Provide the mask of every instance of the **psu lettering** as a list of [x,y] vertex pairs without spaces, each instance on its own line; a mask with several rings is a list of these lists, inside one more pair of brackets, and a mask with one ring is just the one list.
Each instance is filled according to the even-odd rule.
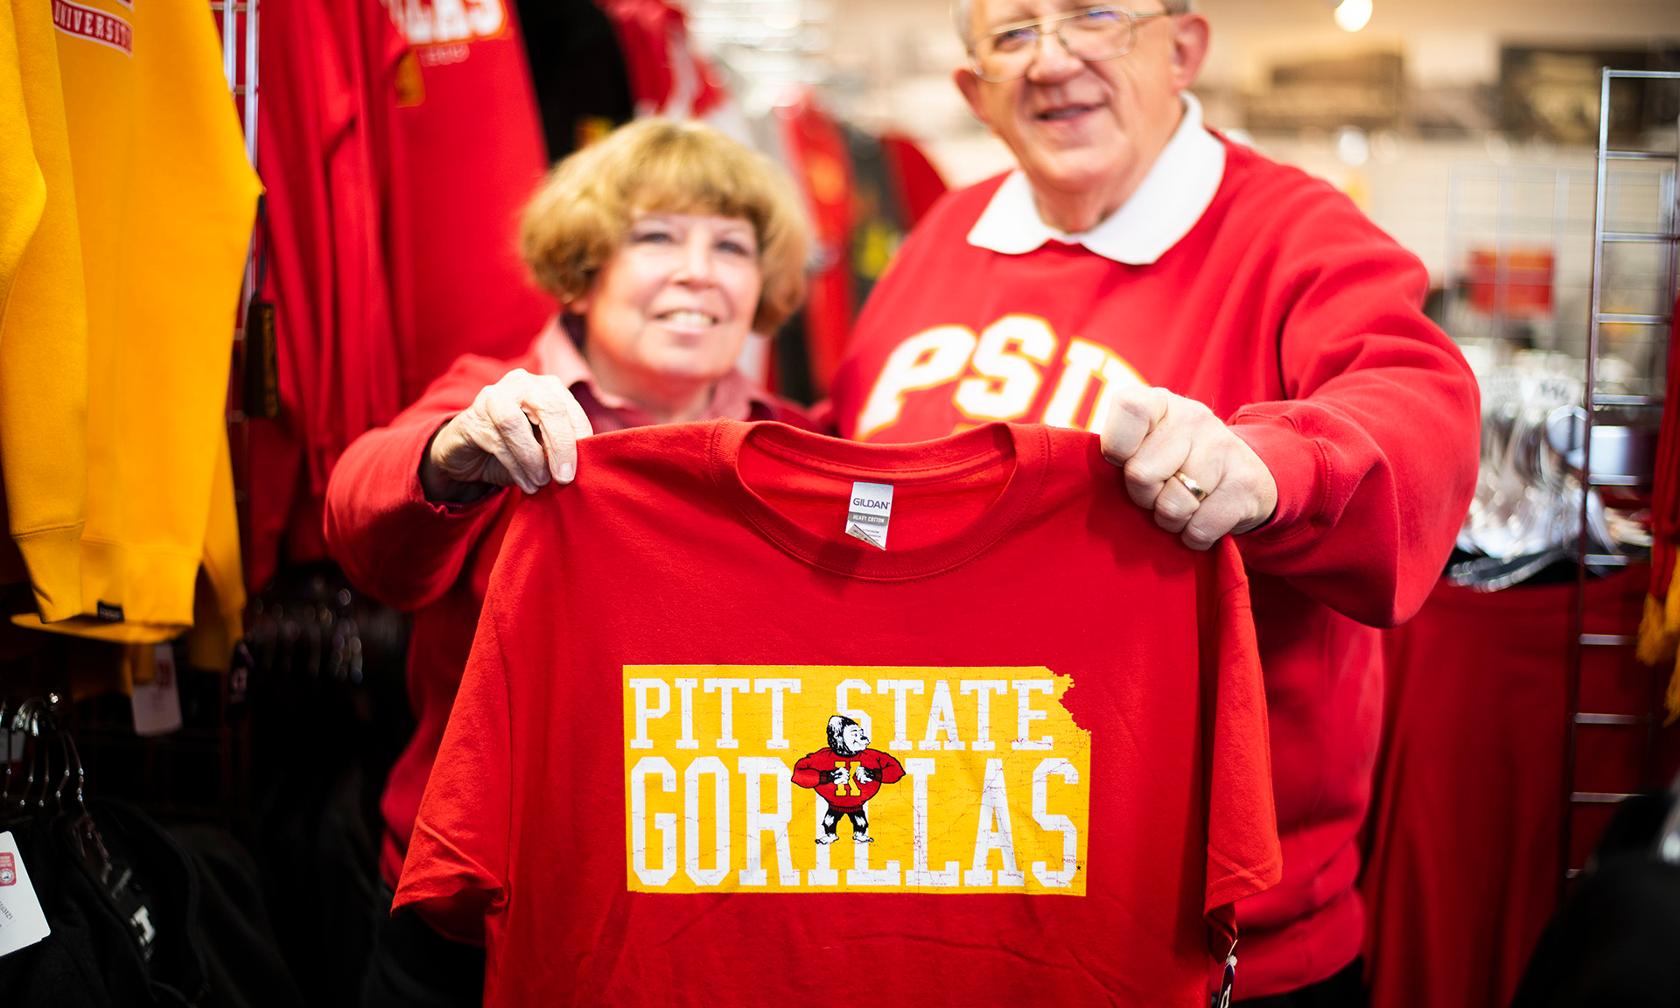
[[[906,339],[889,355],[857,419],[854,437],[862,441],[897,422],[911,394],[947,395],[958,415],[975,424],[994,421],[1037,422],[1068,428],[1102,429],[1106,390],[1125,384],[1145,385],[1137,370],[1106,347],[1080,338],[1059,336],[1044,318],[1022,314],[1006,314],[977,333],[961,324],[931,327]],[[1049,383],[1048,399],[1041,394]]]

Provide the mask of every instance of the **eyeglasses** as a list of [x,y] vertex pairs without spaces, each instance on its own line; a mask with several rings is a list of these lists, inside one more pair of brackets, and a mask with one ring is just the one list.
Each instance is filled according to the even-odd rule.
[[1171,15],[1169,11],[1137,13],[1122,7],[1094,6],[1059,15],[1004,26],[983,38],[972,50],[973,70],[987,82],[999,83],[1025,76],[1038,52],[1041,38],[1053,33],[1070,55],[1085,61],[1099,61],[1117,58],[1128,53],[1134,44],[1138,25],[1154,19]]

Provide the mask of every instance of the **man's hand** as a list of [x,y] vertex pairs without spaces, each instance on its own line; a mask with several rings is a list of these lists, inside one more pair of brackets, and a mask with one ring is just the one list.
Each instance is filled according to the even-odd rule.
[[872,778],[867,767],[860,765],[855,774],[855,778],[858,784],[862,785],[870,783]]
[[419,473],[426,498],[441,502],[464,502],[483,496],[489,486],[517,485],[524,493],[533,493],[553,479],[568,484],[575,476],[577,460],[576,441],[592,434],[591,424],[574,397],[558,378],[515,369],[493,384],[482,389],[471,406],[444,425],[432,439]]
[[1157,525],[1179,535],[1185,545],[1204,551],[1226,534],[1239,534],[1265,524],[1278,503],[1276,482],[1258,455],[1203,404],[1157,387],[1125,387],[1112,394],[1100,438],[1104,458],[1123,469],[1129,496],[1140,506],[1153,511]]
[[843,766],[835,768],[832,772],[833,783],[841,787],[845,787],[850,781],[851,775],[849,769]]

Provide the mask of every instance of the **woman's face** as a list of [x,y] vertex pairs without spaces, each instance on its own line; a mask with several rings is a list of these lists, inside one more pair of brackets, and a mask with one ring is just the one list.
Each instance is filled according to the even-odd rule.
[[755,229],[746,219],[705,214],[651,213],[636,214],[621,245],[600,270],[586,296],[570,306],[586,319],[585,353],[603,389],[632,399],[659,398],[715,382],[733,367],[751,328],[762,286]]

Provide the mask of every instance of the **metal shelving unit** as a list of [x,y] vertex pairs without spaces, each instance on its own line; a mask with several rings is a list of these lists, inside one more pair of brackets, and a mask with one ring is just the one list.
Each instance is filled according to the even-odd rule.
[[[1662,310],[1674,304],[1680,279],[1680,204],[1676,192],[1676,178],[1680,173],[1680,119],[1675,122],[1673,150],[1617,149],[1610,147],[1611,89],[1617,80],[1649,88],[1680,87],[1680,72],[1605,70],[1601,84],[1591,294],[1583,396],[1582,471],[1587,486],[1627,486],[1627,479],[1599,479],[1593,469],[1593,428],[1608,409],[1624,415],[1660,411],[1665,405],[1654,388],[1644,392],[1600,393],[1598,383],[1607,326],[1643,328],[1653,334],[1647,363],[1656,384],[1662,381],[1657,348],[1672,318],[1668,311],[1605,310],[1607,250],[1613,246],[1643,246],[1657,250],[1657,306]],[[1641,714],[1591,712],[1580,710],[1582,672],[1589,650],[1604,648],[1632,649],[1634,634],[1589,632],[1586,623],[1586,586],[1589,566],[1626,566],[1630,558],[1589,552],[1587,499],[1583,494],[1577,552],[1578,574],[1566,687],[1568,717],[1563,786],[1565,802],[1559,841],[1563,881],[1578,875],[1581,867],[1571,864],[1576,812],[1584,806],[1611,806],[1654,786],[1652,760],[1660,722],[1662,683],[1653,671],[1647,710]],[[1640,779],[1617,791],[1580,790],[1577,786],[1577,756],[1584,733],[1635,729],[1644,728],[1645,742]],[[1655,162],[1661,170],[1655,227],[1647,231],[1609,227],[1608,195],[1618,169],[1629,164],[1650,166]]]

